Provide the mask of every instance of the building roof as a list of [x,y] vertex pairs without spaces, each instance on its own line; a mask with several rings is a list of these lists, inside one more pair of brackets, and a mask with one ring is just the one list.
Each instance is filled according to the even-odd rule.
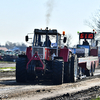
[[0,51],[1,50],[7,51],[8,49],[5,47],[0,47]]

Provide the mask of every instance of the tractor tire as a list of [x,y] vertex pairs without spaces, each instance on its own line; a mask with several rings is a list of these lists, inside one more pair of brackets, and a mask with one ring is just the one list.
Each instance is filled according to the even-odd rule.
[[44,63],[45,68],[44,71],[44,79],[51,80],[52,78],[52,60],[50,61],[46,61],[46,63]]
[[90,70],[86,69],[88,70],[85,70],[85,74],[87,77],[90,76]]
[[27,73],[27,80],[31,82],[35,82],[34,81],[36,77],[37,76],[33,73]]
[[95,70],[95,63],[94,63],[92,68],[92,72],[91,76],[94,76]]
[[26,63],[27,65],[27,58],[21,57],[22,58],[18,58],[16,62],[16,82],[26,82],[27,78]]
[[95,65],[94,63],[91,67],[91,76],[94,76],[95,70]]
[[70,63],[66,62],[64,64],[64,83],[69,83],[70,82],[69,69],[69,64]]
[[77,78],[77,73],[78,75],[77,71],[78,73],[78,66],[77,59],[77,55],[73,55],[71,58],[70,67],[70,81],[72,82],[76,82]]
[[58,85],[63,83],[64,71],[64,64],[63,59],[55,59],[52,64],[54,65],[52,65],[53,71],[53,76],[52,74],[53,80],[53,84]]
[[34,64],[29,66],[28,65],[27,76],[27,80],[33,82],[35,80],[36,76],[34,70],[35,65]]
[[86,69],[88,70],[85,70],[85,73],[87,77],[90,76],[94,76],[95,68],[95,64],[93,65],[91,65],[91,69],[90,70]]

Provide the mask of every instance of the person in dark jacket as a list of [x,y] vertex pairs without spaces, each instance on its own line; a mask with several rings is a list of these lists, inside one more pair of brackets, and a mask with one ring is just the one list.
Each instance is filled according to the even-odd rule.
[[[49,38],[49,36],[47,36],[47,47],[51,47],[51,42]],[[44,43],[45,47],[46,45],[46,40]]]
[[88,41],[86,39],[83,41],[83,45],[89,45]]

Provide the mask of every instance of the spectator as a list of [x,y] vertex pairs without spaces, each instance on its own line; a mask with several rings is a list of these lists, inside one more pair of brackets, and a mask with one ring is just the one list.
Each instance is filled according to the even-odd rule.
[[83,41],[83,45],[89,45],[88,41],[86,39]]

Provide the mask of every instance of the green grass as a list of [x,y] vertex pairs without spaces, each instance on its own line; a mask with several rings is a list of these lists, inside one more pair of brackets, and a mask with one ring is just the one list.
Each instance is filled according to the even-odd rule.
[[[11,71],[9,72],[14,71],[16,70],[16,67],[2,67],[1,69],[0,67],[0,72],[8,72]],[[9,71],[9,69],[10,69],[10,70]]]
[[15,63],[17,62],[5,61],[0,61],[0,63]]
[[4,67],[0,68],[0,70],[7,69],[16,69],[16,67]]
[[100,100],[100,97],[95,98],[97,99],[91,99],[94,100]]

